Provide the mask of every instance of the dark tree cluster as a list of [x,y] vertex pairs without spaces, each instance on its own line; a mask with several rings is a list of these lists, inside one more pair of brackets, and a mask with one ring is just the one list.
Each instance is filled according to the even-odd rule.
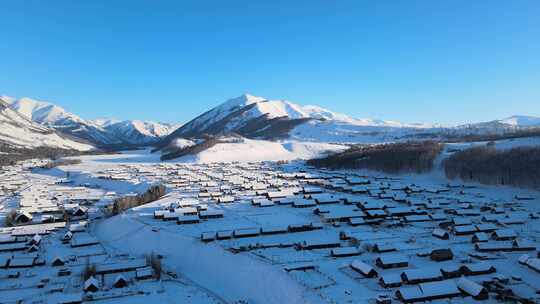
[[428,171],[432,169],[434,160],[441,152],[443,145],[437,142],[430,141],[416,142],[412,141],[408,142],[366,146],[355,146],[346,151],[328,156],[324,158],[309,160],[308,164],[320,167],[335,169],[366,169],[382,171],[389,173],[412,172],[420,173]]
[[459,178],[465,181],[473,181],[488,184],[495,184],[537,188],[540,187],[540,147],[519,147],[507,150],[498,150],[494,147],[489,145],[487,146],[475,147],[460,151],[455,153],[444,161],[443,164],[446,176],[452,179]]
[[147,191],[139,195],[135,196],[128,196],[116,199],[113,203],[112,208],[112,215],[120,214],[119,213],[128,209],[152,202],[162,197],[166,192],[165,186],[161,185],[155,185],[150,187]]
[[53,159],[53,160],[68,156],[75,156],[79,155],[95,153],[96,152],[83,152],[75,150],[62,149],[49,147],[37,147],[30,149],[24,148],[14,147],[10,145],[0,143],[0,167],[9,165],[13,165],[20,161],[37,158],[42,159]]

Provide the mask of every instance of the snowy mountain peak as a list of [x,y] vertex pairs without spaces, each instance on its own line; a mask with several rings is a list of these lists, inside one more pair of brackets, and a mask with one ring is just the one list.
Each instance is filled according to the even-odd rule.
[[226,114],[250,105],[254,108],[250,108],[251,113],[250,117],[264,115],[270,118],[285,117],[292,119],[309,118],[331,120],[338,120],[350,122],[355,120],[344,114],[336,113],[318,106],[311,105],[307,106],[303,106],[286,100],[269,99],[248,94],[244,94],[238,97],[230,99],[206,113],[218,114],[216,118],[220,118],[224,115],[219,115],[219,113]]
[[266,100],[265,98],[255,96],[248,94],[244,94],[238,97],[229,99],[223,103],[214,108],[217,112],[224,112],[239,108],[256,103]]

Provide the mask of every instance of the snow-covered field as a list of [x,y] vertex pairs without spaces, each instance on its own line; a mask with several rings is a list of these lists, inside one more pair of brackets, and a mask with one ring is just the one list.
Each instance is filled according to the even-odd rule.
[[301,159],[309,159],[317,157],[333,152],[339,152],[348,148],[343,145],[321,143],[299,142],[292,141],[290,142],[277,142],[261,140],[242,139],[241,142],[220,143],[206,150],[195,155],[190,155],[176,159],[175,162],[202,163],[225,162],[249,162],[272,161],[287,161]]

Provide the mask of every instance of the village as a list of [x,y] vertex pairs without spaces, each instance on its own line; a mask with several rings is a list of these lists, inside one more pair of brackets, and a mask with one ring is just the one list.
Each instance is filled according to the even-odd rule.
[[[95,301],[126,303],[168,301],[184,303],[275,303],[286,300],[290,303],[413,303],[429,301],[449,303],[537,303],[540,299],[540,261],[538,242],[540,235],[540,199],[538,192],[410,177],[385,176],[381,173],[334,171],[310,167],[301,162],[212,163],[208,164],[111,162],[82,159],[82,163],[43,169],[46,160],[33,160],[3,168],[0,177],[0,215],[4,224],[0,231],[0,292],[3,303],[78,303]],[[125,210],[111,211],[120,198],[139,196],[152,185],[165,185],[166,195]]]

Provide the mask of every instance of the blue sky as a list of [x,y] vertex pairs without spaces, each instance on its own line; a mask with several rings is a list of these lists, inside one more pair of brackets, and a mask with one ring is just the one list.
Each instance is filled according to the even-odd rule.
[[225,100],[245,92],[269,98],[290,100],[302,104],[315,104],[359,118],[367,117],[412,122],[436,122],[448,124],[495,119],[515,114],[540,115],[540,1],[459,0],[437,1],[176,1],[39,1],[3,1],[0,5],[0,67],[0,94],[18,97],[27,96],[54,102],[85,118],[109,117],[177,122],[184,122]]

